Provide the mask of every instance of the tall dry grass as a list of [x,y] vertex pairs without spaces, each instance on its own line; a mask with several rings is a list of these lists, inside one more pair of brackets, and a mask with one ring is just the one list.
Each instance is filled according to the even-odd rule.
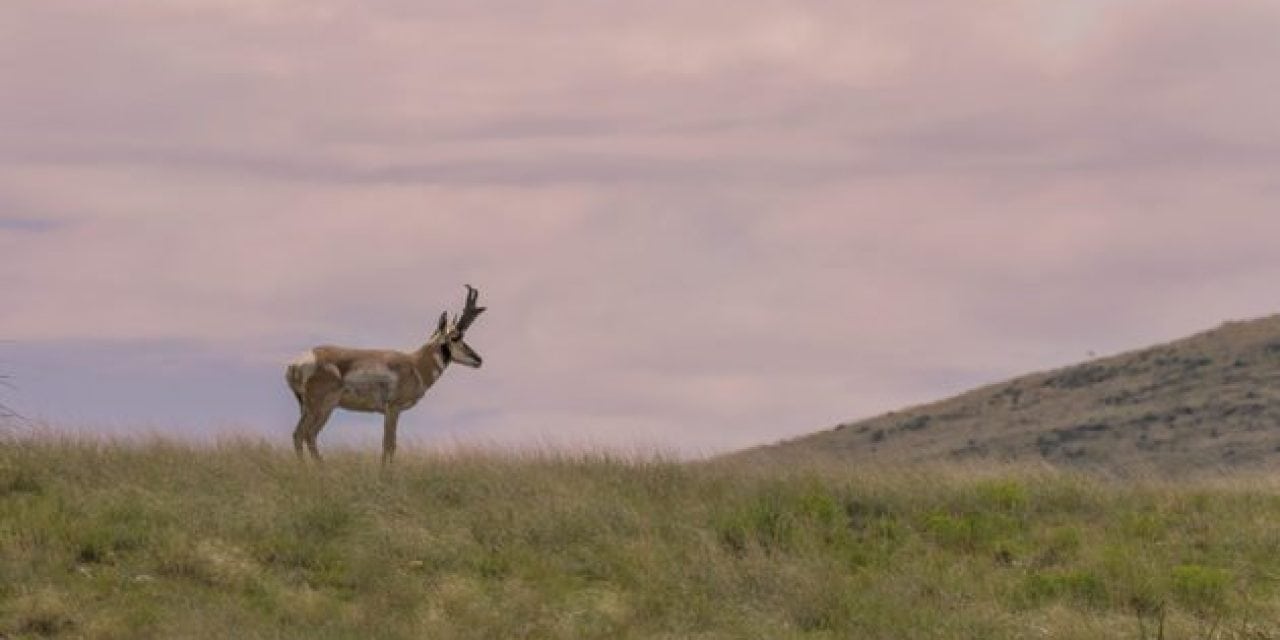
[[291,452],[249,440],[202,448],[165,442],[111,443],[41,437],[0,440],[0,636],[127,638],[1157,638],[1280,638],[1280,485],[1273,479],[1122,483],[1038,468],[935,468],[859,469],[826,465],[751,466],[586,455],[406,454],[384,475],[371,454],[334,454],[322,468],[299,465]]

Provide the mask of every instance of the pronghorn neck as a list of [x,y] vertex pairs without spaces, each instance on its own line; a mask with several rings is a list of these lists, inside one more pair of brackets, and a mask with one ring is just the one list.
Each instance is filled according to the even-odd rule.
[[434,338],[415,352],[414,357],[418,372],[424,381],[438,379],[451,362],[442,338]]

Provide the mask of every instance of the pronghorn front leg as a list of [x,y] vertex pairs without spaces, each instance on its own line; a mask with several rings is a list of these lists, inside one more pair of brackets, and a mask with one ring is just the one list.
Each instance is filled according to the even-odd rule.
[[399,410],[389,406],[385,411],[384,420],[383,454],[381,463],[385,466],[391,462],[396,449],[396,433]]

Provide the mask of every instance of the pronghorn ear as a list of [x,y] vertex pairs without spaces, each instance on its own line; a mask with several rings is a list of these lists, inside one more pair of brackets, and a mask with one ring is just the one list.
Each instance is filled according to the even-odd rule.
[[438,324],[437,333],[442,334],[446,332],[448,327],[448,315],[447,311],[441,314]]

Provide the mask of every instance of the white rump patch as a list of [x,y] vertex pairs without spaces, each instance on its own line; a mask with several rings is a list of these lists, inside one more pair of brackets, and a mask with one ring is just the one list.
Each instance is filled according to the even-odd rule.
[[290,362],[290,366],[303,367],[314,367],[316,360],[315,355],[313,351],[308,351],[301,354]]
[[289,363],[287,370],[288,372],[288,381],[291,388],[296,392],[300,394],[304,392],[307,382],[314,374],[317,367],[316,357],[313,351],[309,351],[300,355]]

